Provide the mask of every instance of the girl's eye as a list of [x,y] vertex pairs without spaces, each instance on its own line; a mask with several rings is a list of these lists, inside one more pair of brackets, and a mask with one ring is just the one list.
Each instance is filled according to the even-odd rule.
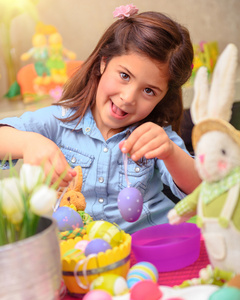
[[129,81],[130,78],[129,75],[125,74],[127,73],[121,72],[120,75],[123,80],[125,80]]
[[152,90],[153,89],[147,88],[144,90],[147,95],[155,95],[154,91]]

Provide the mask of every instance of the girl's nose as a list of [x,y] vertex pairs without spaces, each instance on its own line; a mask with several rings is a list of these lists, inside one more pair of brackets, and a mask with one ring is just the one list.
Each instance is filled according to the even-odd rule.
[[125,90],[121,92],[120,97],[122,101],[126,104],[132,105],[135,104],[136,98],[136,91],[134,89],[126,88]]
[[201,164],[205,163],[204,162],[205,156],[204,154],[200,154],[198,157]]

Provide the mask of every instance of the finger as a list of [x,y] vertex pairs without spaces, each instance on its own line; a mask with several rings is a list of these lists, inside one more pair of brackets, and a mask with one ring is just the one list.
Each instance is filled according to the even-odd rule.
[[121,150],[122,150],[123,153],[130,153],[132,152],[135,145],[143,135],[149,131],[149,128],[146,127],[145,124],[141,126],[134,130],[128,138],[129,139],[125,140]]
[[126,141],[122,141],[119,143],[119,147],[122,151],[123,146],[125,142]]
[[[69,186],[70,182],[69,181],[61,180],[58,184],[59,187],[65,187]],[[53,184],[57,182],[55,181],[53,182],[51,183]]]
[[50,163],[52,164],[52,168],[54,168],[55,173],[60,177],[62,177],[65,181],[69,181],[73,179],[71,178],[76,175],[75,171],[72,170],[69,165],[65,157],[62,153],[61,150],[54,158],[50,158]]
[[167,155],[168,156],[169,151],[170,147],[169,149],[169,144],[165,143],[155,149],[152,150],[147,152],[145,155],[146,160],[147,159],[156,158],[163,160],[166,159]]
[[[149,141],[142,144],[141,143],[141,147],[131,154],[131,158],[135,161],[136,161],[142,158],[143,157],[147,158],[151,158],[155,157],[151,155],[152,152],[157,153],[158,149],[162,146],[161,145],[158,138],[153,138],[155,139],[149,140]],[[149,153],[151,154],[147,156],[145,155]]]
[[76,177],[77,173],[73,168],[72,170],[69,166],[68,173],[69,174],[73,177]]
[[[74,177],[71,175],[72,174],[67,172],[67,168],[65,167],[59,162],[58,167],[59,168],[54,168],[50,160],[47,161],[45,160],[43,167],[46,178],[45,177],[46,182],[53,184],[57,187],[60,185],[61,186],[67,186],[72,179]],[[69,165],[68,168],[70,168]]]
[[51,177],[51,185],[54,185],[56,187],[65,187],[69,186],[70,183],[73,178],[72,176],[66,177],[68,178],[63,178],[58,174],[55,172],[53,172]]
[[49,161],[45,161],[43,167],[45,175],[45,181],[48,185],[50,183],[52,184],[56,182],[58,178],[58,176],[55,171],[50,162]]
[[158,146],[161,141],[161,139],[155,134],[150,132],[146,132],[140,136],[133,146],[131,152],[131,154],[134,154],[143,148],[145,152],[145,149],[152,146],[153,147],[154,147]]

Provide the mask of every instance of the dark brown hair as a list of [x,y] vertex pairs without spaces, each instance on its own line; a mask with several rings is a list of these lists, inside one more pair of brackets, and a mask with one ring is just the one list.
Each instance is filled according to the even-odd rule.
[[105,58],[107,64],[113,57],[124,55],[134,51],[162,63],[167,63],[169,67],[169,88],[167,93],[163,99],[159,102],[147,118],[141,121],[141,123],[149,121],[159,124],[161,126],[172,125],[173,129],[178,132],[183,108],[181,87],[188,79],[191,75],[191,69],[193,57],[193,50],[188,30],[165,15],[157,12],[145,12],[140,14],[114,22],[105,32],[92,53],[70,80],[66,83],[62,98],[58,104],[68,108],[75,108],[76,112],[70,117],[62,121],[70,121],[79,118],[79,122],[84,115],[88,107],[92,107],[95,102],[96,92],[101,75],[100,70],[100,65],[101,59]]

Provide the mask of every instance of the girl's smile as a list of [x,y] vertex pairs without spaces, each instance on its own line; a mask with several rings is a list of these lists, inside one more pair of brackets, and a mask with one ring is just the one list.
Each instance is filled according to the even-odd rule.
[[96,123],[104,138],[107,139],[114,134],[119,132],[124,128],[130,125],[138,122],[147,117],[158,103],[160,102],[167,92],[168,88],[168,65],[159,63],[145,56],[134,53],[113,57],[107,65],[103,59],[101,62],[101,70],[102,75],[98,87],[96,95],[96,102],[92,110]]
[[118,119],[118,118],[121,119],[125,117],[125,115],[126,117],[128,113],[124,111],[118,107],[111,101],[110,102],[110,114],[114,115],[112,116],[114,117]]

